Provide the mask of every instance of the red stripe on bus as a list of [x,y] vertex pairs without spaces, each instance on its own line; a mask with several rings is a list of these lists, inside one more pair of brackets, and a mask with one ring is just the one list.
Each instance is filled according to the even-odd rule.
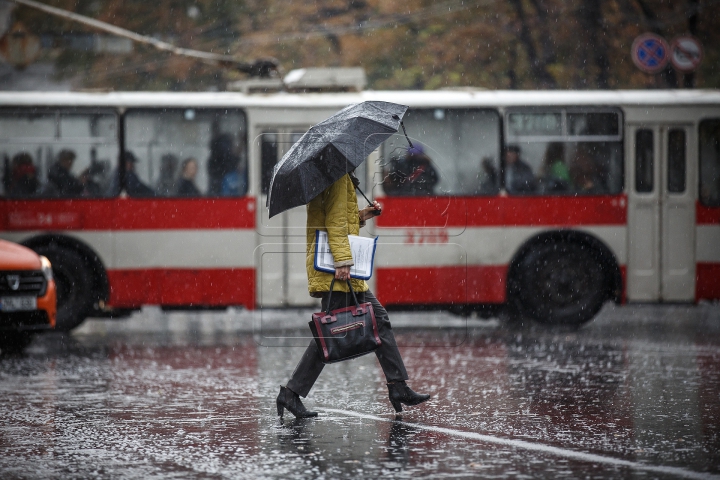
[[568,226],[591,225],[623,225],[627,223],[627,200],[625,194],[612,196],[591,196],[515,197],[386,197],[378,199],[383,207],[383,214],[376,219],[379,227],[454,227],[477,226]]
[[159,199],[115,198],[111,199],[39,200],[7,200],[2,202],[4,213],[0,219],[0,228],[13,231],[28,230],[149,230],[176,229],[255,229],[255,219],[256,201],[254,197],[237,198]]
[[[420,267],[376,268],[375,274],[377,281],[375,293],[383,304],[394,305],[501,303],[506,301],[507,266],[445,266],[443,267]],[[626,303],[626,265],[620,265],[620,272],[622,280],[621,303]],[[720,292],[720,283],[716,283],[716,292]],[[720,278],[720,263],[718,273],[716,278]]]
[[720,263],[697,263],[696,268],[696,301],[704,299],[707,300],[715,300],[720,299]]
[[505,301],[507,266],[445,266],[441,267],[419,267],[377,268],[375,273],[377,282],[376,292],[382,304],[419,304],[501,303]]
[[720,207],[709,207],[704,205],[698,201],[696,205],[696,224],[720,224]]
[[109,270],[110,295],[109,304],[116,308],[135,308],[144,305],[190,306],[208,306],[241,305],[249,309],[255,309],[255,268],[233,268],[231,269],[153,269]]

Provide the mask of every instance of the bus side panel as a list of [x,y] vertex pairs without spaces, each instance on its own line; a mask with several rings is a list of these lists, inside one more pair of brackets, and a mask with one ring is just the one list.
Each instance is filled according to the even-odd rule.
[[[506,284],[509,265],[523,244],[540,233],[549,229],[574,229],[583,231],[603,241],[615,255],[623,277],[626,268],[627,200],[625,195],[608,196],[502,197],[466,197],[458,198],[436,197],[387,197],[380,199],[384,212],[377,220],[378,226],[374,233],[380,236],[376,265],[377,295],[383,303],[401,305],[422,304],[503,303],[506,299]],[[451,205],[466,206],[468,214],[458,215],[447,208]]]
[[195,199],[173,198],[163,199],[153,198],[139,199],[121,198],[79,198],[56,200],[47,199],[29,200],[3,200],[4,208],[4,215],[0,215],[0,229],[7,231],[52,230],[126,231],[133,230],[208,229],[246,229],[254,231],[256,201],[255,197],[233,198],[207,198]]
[[412,304],[454,304],[477,303],[500,303],[505,302],[507,266],[474,266],[461,266],[394,268],[382,268],[377,270],[377,282],[384,287],[378,297],[383,304],[407,305]]
[[115,224],[115,263],[109,273],[111,291],[109,304],[118,308],[131,308],[146,304],[173,306],[209,306],[242,305],[250,309],[255,308],[255,270],[253,263],[256,200],[252,197],[239,198],[155,199],[119,199],[118,215]]
[[696,209],[696,221],[697,225],[696,244],[697,259],[696,272],[696,300],[706,299],[711,300],[720,299],[720,248],[720,208],[716,208],[704,206],[701,202],[697,202]]
[[123,198],[2,200],[3,212],[0,216],[0,229],[3,237],[18,241],[50,232],[76,238],[87,244],[99,257],[106,269],[110,286],[109,306],[117,308],[137,308],[146,304],[177,306],[209,306],[242,305],[250,309],[255,307],[255,272],[252,255],[255,245],[255,197],[238,198],[201,198],[197,199],[161,198]]
[[385,197],[380,199],[384,209],[383,214],[376,219],[378,227],[475,227],[498,226],[554,226],[571,227],[583,225],[625,225],[627,221],[627,195],[597,196],[541,196],[487,197]]
[[189,306],[217,306],[240,305],[253,310],[255,306],[255,270],[251,268],[235,268],[193,269],[165,268],[154,269],[112,270],[108,272],[110,284],[110,304],[117,308],[134,308],[144,305]]
[[80,230],[107,231],[113,228],[117,203],[117,199],[92,199],[79,198],[75,199],[49,200],[3,200],[5,214],[0,217],[0,228],[4,231],[34,231],[38,230],[57,231]]
[[121,198],[117,199],[118,204],[115,230],[159,230],[182,229],[246,229],[254,231],[255,227],[255,217],[256,199],[251,196],[241,198],[171,198],[165,199]]

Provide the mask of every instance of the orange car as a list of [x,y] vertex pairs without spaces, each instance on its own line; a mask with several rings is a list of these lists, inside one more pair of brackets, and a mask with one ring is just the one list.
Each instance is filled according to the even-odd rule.
[[56,286],[53,279],[51,265],[48,259],[23,246],[0,239],[0,349],[4,351],[21,350],[29,344],[34,333],[54,328],[56,320]]

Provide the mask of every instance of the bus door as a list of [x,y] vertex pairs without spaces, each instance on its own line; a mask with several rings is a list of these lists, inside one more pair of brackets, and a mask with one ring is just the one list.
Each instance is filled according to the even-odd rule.
[[627,177],[629,181],[628,212],[628,252],[627,297],[629,301],[647,301],[682,302],[695,300],[695,168],[691,159],[696,158],[694,132],[691,126],[670,124],[642,124],[631,126],[629,130]]
[[258,293],[258,303],[265,307],[302,306],[316,305],[316,301],[308,295],[306,265],[306,210],[304,206],[293,208],[270,219],[266,205],[269,186],[274,166],[290,148],[305,132],[310,126],[300,126],[289,128],[266,127],[257,129],[254,147],[260,159],[261,184],[258,213],[258,248],[255,255],[257,269]]

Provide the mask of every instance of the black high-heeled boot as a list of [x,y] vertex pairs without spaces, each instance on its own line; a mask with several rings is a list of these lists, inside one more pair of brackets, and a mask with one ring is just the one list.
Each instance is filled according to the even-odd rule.
[[402,412],[402,404],[410,406],[417,405],[426,401],[431,398],[429,394],[419,394],[415,392],[404,381],[387,384],[389,392],[389,398],[396,412]]
[[315,417],[319,413],[307,410],[301,401],[299,395],[283,386],[280,387],[280,392],[276,400],[277,412],[281,419],[282,419],[285,408],[296,417],[301,418]]

